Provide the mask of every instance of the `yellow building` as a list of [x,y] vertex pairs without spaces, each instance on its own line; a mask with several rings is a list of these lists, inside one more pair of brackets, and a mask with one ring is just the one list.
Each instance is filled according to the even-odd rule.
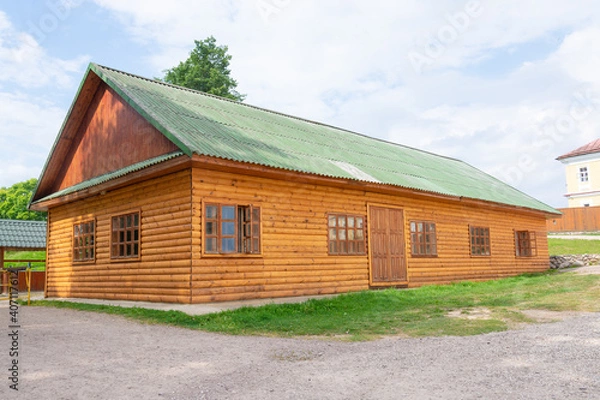
[[600,139],[596,140],[574,150],[557,158],[560,161],[565,164],[566,174],[567,192],[564,196],[568,198],[568,208],[581,207],[600,206]]

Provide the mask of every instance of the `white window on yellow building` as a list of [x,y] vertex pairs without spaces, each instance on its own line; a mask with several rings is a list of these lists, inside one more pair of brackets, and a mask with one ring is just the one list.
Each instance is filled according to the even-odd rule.
[[579,170],[579,180],[581,183],[585,183],[589,182],[588,168],[586,167],[580,167]]

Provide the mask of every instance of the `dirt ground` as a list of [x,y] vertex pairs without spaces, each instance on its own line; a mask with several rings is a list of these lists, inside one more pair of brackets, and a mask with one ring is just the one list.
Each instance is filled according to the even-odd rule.
[[600,275],[600,265],[592,265],[594,266],[589,266],[579,267],[571,269],[565,269],[560,272],[568,273],[570,272],[572,273],[584,275],[589,275],[591,274]]
[[[19,393],[8,389],[8,337],[5,333],[0,341],[1,380],[0,399],[332,399],[600,399],[600,314],[571,315],[558,322],[529,325],[519,330],[468,337],[452,337],[409,339],[392,337],[370,342],[352,343],[311,339],[286,339],[262,337],[235,337],[162,326],[145,325],[114,316],[70,310],[22,306],[19,311],[22,325],[19,338]],[[8,327],[8,309],[2,307],[0,314]]]
[[574,234],[549,234],[548,237],[551,238],[563,239],[580,240],[600,240],[600,236],[598,235],[575,234]]
[[[20,306],[19,311],[19,392],[9,389],[10,348],[12,344],[8,304],[0,301],[0,323],[4,326],[0,340],[0,374],[0,399],[345,399],[600,399],[600,313],[584,313],[531,310],[525,314],[542,323],[525,325],[518,330],[467,337],[449,337],[414,339],[390,337],[370,342],[354,343],[316,339],[287,339],[263,337],[235,337],[162,326],[142,324],[114,316],[70,310]],[[600,265],[569,270],[564,273],[600,273]],[[481,310],[477,317],[485,318],[485,310]]]

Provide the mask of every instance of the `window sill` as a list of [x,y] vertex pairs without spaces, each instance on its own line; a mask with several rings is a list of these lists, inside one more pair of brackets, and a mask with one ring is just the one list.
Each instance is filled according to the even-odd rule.
[[73,260],[72,263],[74,265],[92,265],[96,263],[96,261],[95,259],[93,260],[77,261]]
[[411,254],[411,257],[414,258],[438,258],[438,256],[437,254],[433,255],[427,255],[415,254]]
[[137,257],[121,258],[112,258],[111,256],[110,261],[112,263],[122,263],[133,262],[137,262],[141,261],[141,257]]
[[234,253],[202,253],[202,258],[262,258],[264,254],[256,254]]

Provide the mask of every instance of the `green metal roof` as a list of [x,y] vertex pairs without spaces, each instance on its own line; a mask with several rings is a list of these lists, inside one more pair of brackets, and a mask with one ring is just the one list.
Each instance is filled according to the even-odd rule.
[[46,247],[46,227],[47,225],[45,221],[36,221],[8,220],[0,219],[0,247],[22,249],[42,249]]
[[558,211],[462,161],[388,142],[327,125],[306,120],[137,76],[91,63],[89,68],[120,95],[135,109],[175,144],[187,155],[196,154],[323,176],[373,182],[455,197],[464,197],[554,213]]

